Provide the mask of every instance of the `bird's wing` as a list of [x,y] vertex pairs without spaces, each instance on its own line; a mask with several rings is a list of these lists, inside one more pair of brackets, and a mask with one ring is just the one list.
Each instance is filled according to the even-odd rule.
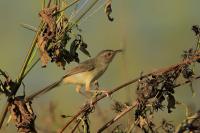
[[75,67],[68,71],[66,75],[64,76],[63,77],[63,78],[76,74],[83,72],[90,71],[94,69],[95,68],[94,64],[94,60],[93,59],[89,59],[91,60],[88,60],[79,64],[77,64],[79,65]]

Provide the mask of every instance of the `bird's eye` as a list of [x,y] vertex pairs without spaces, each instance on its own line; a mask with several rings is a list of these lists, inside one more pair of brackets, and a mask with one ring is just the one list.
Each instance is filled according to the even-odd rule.
[[111,55],[110,51],[107,55],[107,56],[111,56]]

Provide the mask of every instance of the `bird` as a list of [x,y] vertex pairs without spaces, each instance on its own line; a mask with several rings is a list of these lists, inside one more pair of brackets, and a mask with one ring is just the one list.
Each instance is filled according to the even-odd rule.
[[109,65],[112,61],[116,54],[122,52],[122,49],[114,50],[107,49],[100,52],[93,58],[92,58],[80,63],[76,66],[68,71],[62,78],[48,86],[33,94],[26,98],[30,100],[37,96],[45,93],[62,84],[72,84],[76,85],[76,90],[77,92],[82,94],[81,89],[84,85],[85,87],[85,92],[90,92],[91,90],[91,85],[99,82],[96,81],[104,74],[104,73],[107,69]]

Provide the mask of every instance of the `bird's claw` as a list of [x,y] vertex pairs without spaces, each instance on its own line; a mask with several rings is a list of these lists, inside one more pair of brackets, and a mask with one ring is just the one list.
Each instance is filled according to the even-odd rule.
[[105,94],[107,98],[108,97],[111,97],[111,93],[110,95],[109,91],[105,90],[97,90],[97,94]]
[[102,91],[102,93],[104,93],[107,97],[111,97],[111,93],[110,95],[109,91]]

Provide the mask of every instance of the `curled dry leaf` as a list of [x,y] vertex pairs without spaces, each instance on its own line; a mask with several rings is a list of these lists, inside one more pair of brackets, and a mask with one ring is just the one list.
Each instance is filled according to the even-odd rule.
[[114,20],[114,18],[110,16],[112,12],[112,7],[111,6],[112,0],[107,0],[105,7],[105,12],[109,20],[112,21]]
[[87,44],[83,42],[82,41],[82,45],[81,43],[79,50],[80,48],[80,52],[81,51],[89,57],[91,57],[91,56],[88,50],[87,49]]
[[169,92],[167,99],[168,103],[167,107],[168,109],[168,113],[171,113],[172,112],[171,109],[175,109],[175,106],[176,102],[175,97],[171,94]]
[[70,49],[70,53],[72,57],[73,57],[75,61],[79,63],[78,53],[76,52],[78,48],[80,41],[81,40],[75,39],[71,44]]
[[50,58],[46,50],[45,49],[46,43],[47,45],[47,39],[46,41],[45,37],[41,36],[38,36],[37,46],[39,50],[41,62],[42,62],[42,67],[46,67],[46,66],[50,60]]
[[87,44],[84,42],[83,41],[82,36],[81,35],[77,35],[76,39],[71,43],[70,49],[70,53],[72,57],[73,57],[76,62],[80,62],[79,61],[77,50],[79,47],[80,51],[81,51],[85,54],[90,57],[90,53],[88,52],[86,48],[87,48]]

